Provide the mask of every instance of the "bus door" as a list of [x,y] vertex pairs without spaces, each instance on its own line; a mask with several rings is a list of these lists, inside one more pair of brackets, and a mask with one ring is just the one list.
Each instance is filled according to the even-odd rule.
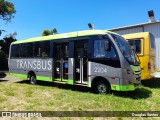
[[55,57],[55,66],[54,73],[55,77],[54,75],[55,80],[63,81],[67,81],[68,79],[68,66],[69,68],[68,63],[68,57],[69,51],[68,51],[69,49],[68,48],[69,44],[67,43],[56,43],[54,49],[55,53],[54,51]]
[[87,84],[87,72],[88,56],[88,42],[86,41],[82,41],[78,42],[75,42],[75,56],[74,54],[75,62],[75,66],[74,75],[75,75],[74,77],[75,83],[83,84]]

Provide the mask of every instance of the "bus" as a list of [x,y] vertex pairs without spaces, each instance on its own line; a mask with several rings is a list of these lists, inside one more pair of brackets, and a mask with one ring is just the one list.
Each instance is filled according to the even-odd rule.
[[64,83],[72,85],[76,85],[85,86],[92,88],[96,93],[103,94],[108,93],[112,90],[121,91],[134,91],[141,81],[141,70],[138,62],[134,54],[127,43],[124,38],[119,35],[115,33],[103,30],[86,30],[82,31],[61,34],[57,34],[48,36],[40,37],[17,41],[12,43],[10,47],[9,62],[9,68],[10,72],[16,75],[27,79],[28,78],[33,85],[39,80],[53,82]]
[[152,78],[154,77],[155,69],[156,69],[155,66],[155,39],[153,35],[151,33],[147,32],[139,32],[141,33],[136,33],[123,35],[123,36],[128,42],[131,47],[131,49],[135,49],[134,50],[138,56],[140,60],[140,66],[142,71],[142,75],[141,79],[143,80],[147,80]]

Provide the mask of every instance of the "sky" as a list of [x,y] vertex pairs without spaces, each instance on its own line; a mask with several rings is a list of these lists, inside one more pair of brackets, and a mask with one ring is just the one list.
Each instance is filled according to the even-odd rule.
[[88,23],[92,23],[96,29],[100,30],[100,29],[104,30],[114,28],[143,23],[149,22],[148,13],[149,10],[154,10],[155,18],[156,20],[160,20],[160,0],[7,0],[11,2],[15,5],[16,12],[15,17],[11,22],[6,24],[3,20],[0,20],[0,29],[7,30],[0,37],[0,39],[6,35],[10,33],[17,32],[17,37],[16,35],[17,40],[21,40],[29,38],[41,36],[43,30],[47,29],[52,30],[50,29],[56,28],[59,33],[64,33],[71,32],[75,31],[88,30]]

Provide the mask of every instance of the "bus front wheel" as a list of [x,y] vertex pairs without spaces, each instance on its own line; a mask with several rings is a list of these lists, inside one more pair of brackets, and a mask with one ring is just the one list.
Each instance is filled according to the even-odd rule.
[[30,75],[30,83],[32,84],[36,84],[36,79],[35,75]]
[[95,92],[99,94],[105,94],[110,93],[110,87],[108,83],[104,81],[100,81],[96,83],[94,87],[95,88]]

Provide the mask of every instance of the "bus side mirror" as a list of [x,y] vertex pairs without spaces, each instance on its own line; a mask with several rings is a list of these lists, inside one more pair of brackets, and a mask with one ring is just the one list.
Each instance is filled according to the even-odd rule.
[[106,51],[110,51],[111,49],[111,43],[109,41],[105,41],[105,49]]

